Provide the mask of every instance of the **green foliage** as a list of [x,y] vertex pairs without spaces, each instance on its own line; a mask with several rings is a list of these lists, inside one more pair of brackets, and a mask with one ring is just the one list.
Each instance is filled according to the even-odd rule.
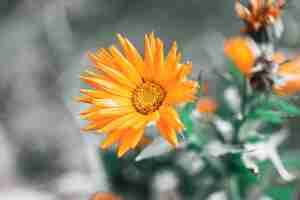
[[255,120],[263,120],[263,121],[275,124],[281,124],[285,122],[288,118],[300,116],[300,109],[294,105],[292,104],[287,100],[280,97],[272,96],[267,96],[260,95],[260,96],[254,99],[253,98],[253,103],[251,107],[254,110],[250,110],[247,117],[250,119]]
[[196,105],[194,104],[196,103],[187,103],[182,109],[180,112],[180,117],[182,121],[185,126],[186,131],[185,131],[188,136],[192,135],[193,133],[193,120],[191,118],[191,114],[193,110],[194,110]]
[[[199,120],[194,114],[197,102],[189,103],[185,104],[179,111],[180,117],[185,127],[184,134],[187,137],[183,140],[185,145],[177,151],[173,151],[158,158],[154,158],[134,164],[134,166],[143,172],[135,182],[136,185],[141,184],[141,180],[149,180],[158,170],[171,168],[180,176],[180,190],[190,199],[201,199],[205,200],[212,192],[219,190],[226,191],[229,200],[249,200],[249,192],[255,189],[259,196],[268,196],[275,200],[286,200],[293,199],[297,190],[297,182],[284,183],[275,168],[270,155],[264,152],[269,150],[268,141],[284,124],[290,117],[300,117],[300,108],[293,104],[290,98],[279,97],[267,91],[260,93],[253,91],[247,80],[237,67],[231,62],[227,62],[228,73],[222,73],[216,72],[220,80],[216,86],[217,92],[216,99],[218,103],[218,110],[207,119],[203,114]],[[197,153],[197,157],[203,161],[205,167],[192,175],[179,166],[177,161],[179,153],[192,151]],[[283,154],[282,161],[285,168],[290,171],[296,171],[299,175],[300,167],[299,152],[290,152]],[[230,106],[230,102],[225,98],[224,91],[230,87],[236,89],[241,102],[240,108],[235,109]],[[125,167],[118,167],[117,159],[110,155],[104,158],[111,162],[111,166],[108,170],[113,171],[112,175],[117,173],[121,176],[120,171]],[[264,148],[251,150],[247,149],[247,144],[262,144]],[[251,162],[246,162],[245,155],[250,152],[257,152],[256,158],[251,158]],[[219,120],[226,122],[228,126],[218,127],[215,122]],[[245,123],[257,123],[260,127],[252,126],[247,130]],[[200,89],[197,94],[200,97],[206,94]],[[124,160],[125,166],[129,168],[128,160]],[[195,160],[191,160],[187,165],[193,165]],[[218,143],[219,147],[214,145],[210,146],[213,143]],[[249,167],[249,163],[254,165],[254,168]],[[259,169],[259,173],[255,175],[257,169]],[[245,134],[242,139],[241,132]],[[257,159],[261,154],[263,158]],[[143,186],[150,185],[145,183]]]
[[[281,200],[294,199],[294,198],[299,191],[299,184],[297,181],[286,183],[283,182],[275,178],[273,178],[274,180],[268,184],[268,185],[265,189],[265,193],[267,194],[275,200]],[[300,170],[300,161],[299,157],[300,153],[299,151],[293,151],[289,150],[282,154],[282,159],[284,164],[287,168],[289,170],[296,174],[299,174]],[[275,171],[272,176],[276,177]]]
[[280,124],[284,122],[284,117],[282,113],[278,111],[269,110],[269,109],[258,108],[252,112],[248,114],[248,118],[250,119],[259,120],[263,120],[263,121],[272,123],[276,124]]
[[233,62],[229,61],[228,62],[227,67],[228,65],[228,71],[230,74],[233,80],[234,84],[238,86],[242,86],[245,78],[244,79],[244,75],[241,72],[235,65]]

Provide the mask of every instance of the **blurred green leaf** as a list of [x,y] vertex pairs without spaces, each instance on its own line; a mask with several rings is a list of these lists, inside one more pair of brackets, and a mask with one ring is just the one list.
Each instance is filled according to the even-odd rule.
[[289,168],[294,169],[295,169],[295,168],[299,170],[300,172],[300,161],[299,157],[300,153],[300,150],[291,150],[284,152],[282,155],[282,159],[285,166],[287,166],[288,170]]
[[[298,183],[296,182],[282,183],[270,183],[268,187],[265,189],[265,193],[267,194],[275,200],[286,200],[291,199],[291,200],[295,198],[295,194],[299,191],[297,190],[298,186]],[[298,150],[292,151],[294,150],[291,150],[284,153],[283,153],[281,157],[284,165],[287,169],[289,171],[292,173],[296,171],[300,172],[300,158],[299,160],[300,151]],[[276,179],[277,175],[277,174],[274,170],[273,175]]]
[[239,185],[238,181],[238,177],[234,176],[233,176],[229,178],[228,189],[228,199],[233,200],[239,200],[243,199],[241,197]]
[[272,123],[276,124],[280,124],[284,122],[284,116],[282,112],[265,109],[260,107],[258,108],[252,112],[249,113],[248,116],[249,119],[259,120],[263,120],[263,121]]
[[272,103],[275,108],[292,116],[300,116],[300,109],[294,105],[289,102],[289,101],[283,99],[275,98],[277,99],[273,99],[269,102]]
[[294,198],[294,193],[296,192],[296,188],[294,184],[286,184],[284,185],[279,185],[277,186],[273,185],[271,186],[265,191],[267,195],[271,197],[274,200],[293,200]]
[[252,106],[256,108],[267,110],[278,111],[283,113],[287,115],[288,116],[300,116],[300,109],[295,105],[294,105],[288,100],[281,97],[275,96],[265,97],[267,96],[260,95],[253,100],[254,104]]
[[191,114],[192,112],[195,108],[196,104],[194,103],[187,103],[180,112],[180,117],[182,121],[185,126],[187,135],[190,136],[193,132],[193,120],[191,118]]
[[238,81],[234,83],[238,83],[239,87],[240,86],[243,84],[245,76],[244,78],[244,76],[240,71],[235,65],[233,62],[229,61],[228,62],[228,70],[231,75],[234,79],[234,81]]

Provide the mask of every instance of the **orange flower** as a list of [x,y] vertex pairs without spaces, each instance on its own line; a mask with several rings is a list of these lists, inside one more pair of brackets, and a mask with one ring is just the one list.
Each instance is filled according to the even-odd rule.
[[280,18],[282,10],[285,4],[285,0],[272,0],[249,0],[250,2],[249,7],[244,6],[240,1],[241,0],[236,0],[235,9],[238,16],[246,23],[246,27],[241,31],[244,32],[256,32],[260,30],[261,28],[271,24],[274,24],[278,18]]
[[[256,81],[254,84],[269,84],[275,93],[279,95],[293,95],[300,91],[300,56],[296,58],[291,60],[287,60],[281,52],[277,52],[273,54],[271,59],[266,59],[254,42],[248,38],[239,37],[235,37],[225,41],[225,53],[234,63],[238,67],[242,74],[246,76],[250,81],[250,83]],[[267,88],[269,87],[263,86],[257,86],[263,88]]]
[[96,192],[98,193],[94,194],[90,200],[121,200],[121,198],[114,195],[115,194],[102,192]]
[[107,139],[100,145],[104,150],[113,144],[118,144],[118,157],[122,156],[129,150],[135,148],[143,136],[145,127],[152,121],[156,122],[161,134],[168,142],[174,146],[178,144],[176,132],[182,131],[183,126],[175,109],[174,106],[178,104],[194,100],[194,95],[197,89],[197,83],[186,79],[187,75],[191,73],[192,63],[180,64],[181,54],[177,52],[177,45],[175,41],[165,59],[164,54],[164,43],[152,33],[145,35],[144,48],[144,58],[142,58],[138,51],[128,39],[118,34],[117,36],[123,49],[123,54],[113,45],[108,49],[99,49],[94,53],[90,52],[89,56],[98,71],[87,71],[80,76],[81,80],[88,84],[93,89],[82,89],[80,90],[83,95],[79,99],[79,101],[93,105],[87,110],[81,112],[82,118],[91,122],[83,130],[87,131],[96,130],[99,132],[107,134]]
[[260,55],[260,51],[258,47],[256,45],[251,39],[243,37],[234,37],[225,41],[224,48],[225,54],[232,60],[242,73],[246,76],[250,76],[252,72],[252,69],[255,64],[256,60],[259,56]]
[[202,97],[204,98],[200,98],[197,105],[197,111],[201,113],[215,113],[218,107],[218,105],[214,98],[208,97]]
[[292,60],[286,62],[278,66],[277,75],[283,79],[278,81],[277,82],[273,87],[273,90],[279,95],[284,96],[289,95],[293,95],[299,92],[300,92],[300,56],[298,56],[298,57]]

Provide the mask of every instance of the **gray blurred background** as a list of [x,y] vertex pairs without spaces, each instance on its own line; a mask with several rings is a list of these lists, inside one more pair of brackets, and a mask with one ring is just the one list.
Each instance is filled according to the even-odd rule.
[[[223,69],[225,62],[222,45],[224,38],[238,33],[241,23],[235,16],[234,9],[234,0],[229,1],[219,0],[0,0],[0,7],[0,150],[0,199],[11,200],[60,200],[69,199],[73,200],[86,199],[92,193],[96,191],[110,191],[110,185],[104,172],[103,165],[97,155],[98,138],[94,136],[86,136],[79,133],[80,122],[77,116],[80,106],[71,99],[78,94],[79,86],[79,73],[85,68],[90,65],[85,54],[86,50],[107,46],[115,42],[115,33],[124,33],[137,47],[142,48],[144,34],[153,30],[165,41],[167,46],[176,38],[185,60],[192,60],[194,65],[193,77],[196,77],[199,70],[209,71],[216,68]],[[295,52],[300,45],[300,0],[288,1],[288,6],[284,18],[285,30],[283,38],[279,45],[287,51]],[[297,126],[291,123],[291,127],[293,131],[290,147],[297,147]]]

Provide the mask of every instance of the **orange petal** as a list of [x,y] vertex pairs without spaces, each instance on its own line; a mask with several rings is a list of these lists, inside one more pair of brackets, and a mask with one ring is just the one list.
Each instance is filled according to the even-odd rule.
[[108,135],[106,139],[104,140],[100,146],[100,148],[105,149],[109,148],[112,145],[118,142],[121,137],[122,131],[118,130],[116,131],[111,132],[113,133],[106,134]]
[[128,106],[122,106],[118,107],[99,107],[94,111],[93,111],[83,114],[80,115],[81,119],[88,120],[98,120],[104,118],[114,117],[114,118],[130,113],[134,111],[135,110],[130,108],[132,107]]
[[[133,144],[133,142],[136,143],[138,142],[142,136],[142,131],[130,128],[125,131],[123,131],[120,141],[120,145],[118,149],[118,157],[122,157],[128,150],[132,148]],[[135,141],[132,140],[135,139]],[[138,141],[136,141],[137,139]]]
[[156,53],[154,59],[154,63],[156,75],[155,78],[156,82],[160,83],[164,78],[163,76],[164,74],[164,47],[163,42],[159,39],[157,37],[156,42]]
[[100,109],[97,113],[102,116],[108,116],[121,115],[130,113],[135,112],[135,109],[131,106],[125,106],[121,107],[112,107],[104,108]]
[[150,45],[152,53],[152,55],[156,55],[156,38],[154,32],[151,32],[149,35]]
[[80,112],[80,115],[84,115],[94,112],[98,111],[100,108],[98,107],[92,106],[94,107],[91,107],[87,109]]
[[118,127],[116,128],[120,129],[129,128],[133,128],[137,129],[139,125],[140,122],[145,122],[147,118],[143,115],[140,115],[142,114],[136,112],[133,116],[121,125]]
[[[163,82],[162,85],[168,91],[173,89],[175,84],[176,86],[177,84],[185,79],[187,75],[189,75],[192,71],[192,64],[193,63],[189,62],[185,64],[178,64],[177,69],[175,70],[173,70],[173,73],[170,73],[169,78],[168,80],[166,77],[166,81]],[[175,71],[175,74],[174,72]]]
[[[97,105],[98,104],[98,107],[103,107],[102,105],[100,106],[102,98],[103,100],[107,99],[106,100],[110,99],[114,101],[118,102],[122,105],[129,105],[130,99],[130,98],[118,96],[112,94],[105,91],[100,90],[86,89],[81,88],[79,92],[85,95],[89,98],[89,103]],[[99,105],[97,102],[100,101]]]
[[96,90],[88,89],[80,88],[80,93],[85,94],[87,96],[94,98],[103,98],[110,97],[113,95],[109,93],[101,90]]
[[176,68],[177,63],[176,62],[177,54],[176,56],[177,52],[177,43],[174,41],[171,48],[170,49],[166,59],[166,71],[169,72],[174,71]]
[[179,132],[183,130],[184,126],[180,120],[180,119],[177,113],[174,108],[170,107],[168,107],[162,106],[160,109],[160,114],[161,118],[165,121],[173,128],[178,132]]
[[98,49],[95,53],[91,52],[88,52],[88,56],[92,63],[98,68],[100,63],[104,65],[109,66],[111,68],[115,68],[113,69],[119,70],[117,66],[114,63],[112,57],[108,51],[106,49],[102,48],[100,49]]
[[225,41],[224,50],[226,55],[231,59],[241,72],[245,75],[249,75],[251,72],[253,66],[259,53],[259,51],[256,45],[249,39],[244,38],[240,37],[234,37],[236,38],[232,38]]
[[114,120],[99,130],[99,132],[104,132],[108,133],[117,129],[126,122],[136,115],[136,113],[129,113],[125,115]]
[[196,94],[198,85],[197,82],[191,81],[183,81],[185,82],[178,83],[173,89],[169,89],[168,91],[165,99],[164,102],[165,105],[172,105],[180,103],[182,103],[194,100],[195,97],[193,96]]
[[160,131],[160,133],[172,146],[176,147],[178,143],[176,132],[174,130],[163,118],[160,118],[157,122],[156,124]]
[[99,78],[87,76],[80,76],[80,79],[86,83],[93,86],[94,87],[101,90],[102,89],[110,93],[121,96],[125,97],[129,97],[130,98],[132,94],[131,93],[130,91],[112,82]]
[[274,89],[274,90],[277,94],[282,95],[293,95],[299,92],[300,90],[300,56],[296,58],[279,66],[277,73],[281,77],[286,79],[283,83],[277,84],[275,82]]
[[114,80],[119,83],[128,87],[132,89],[135,89],[136,85],[132,82],[125,76],[122,73],[115,69],[107,66],[101,63],[98,63],[97,65],[99,68],[101,70],[107,75]]
[[105,108],[114,107],[128,107],[132,105],[131,101],[129,100],[131,99],[121,98],[110,98],[104,99],[105,98],[101,99],[95,99],[93,100],[93,104],[97,106],[98,107],[104,108],[107,107]]
[[145,64],[139,52],[138,51],[130,41],[126,38],[120,38],[123,36],[118,36],[119,40],[124,50],[129,61],[133,64],[135,68],[139,73],[142,76],[145,72]]
[[101,119],[96,120],[98,121],[92,122],[90,123],[85,126],[80,130],[84,131],[89,131],[101,129],[101,128],[111,121],[113,120],[110,118],[103,118]]
[[282,96],[289,96],[294,95],[300,92],[300,75],[298,79],[290,80],[289,80],[284,83],[279,85],[275,84],[273,87],[274,92],[279,95]]
[[142,144],[140,143],[143,142],[146,144],[146,140],[141,140],[145,137],[143,137],[144,133],[144,129],[143,128],[139,130],[133,135],[132,135],[131,139],[132,137],[131,146],[130,146],[133,150],[138,144]]
[[149,80],[151,80],[153,77],[155,73],[154,64],[154,56],[151,47],[150,40],[147,34],[145,35],[144,44],[144,61],[147,66],[147,68],[145,70],[145,78]]
[[133,81],[137,84],[140,84],[142,81],[141,77],[137,70],[135,68],[121,53],[113,44],[110,49],[110,51],[113,57],[114,62],[120,67],[126,76],[128,76],[129,79]]
[[77,96],[79,97],[75,97],[74,99],[79,102],[91,104],[93,102],[93,98],[89,96]]
[[298,56],[298,57],[280,65],[277,73],[280,75],[299,75],[300,73],[300,56]]

